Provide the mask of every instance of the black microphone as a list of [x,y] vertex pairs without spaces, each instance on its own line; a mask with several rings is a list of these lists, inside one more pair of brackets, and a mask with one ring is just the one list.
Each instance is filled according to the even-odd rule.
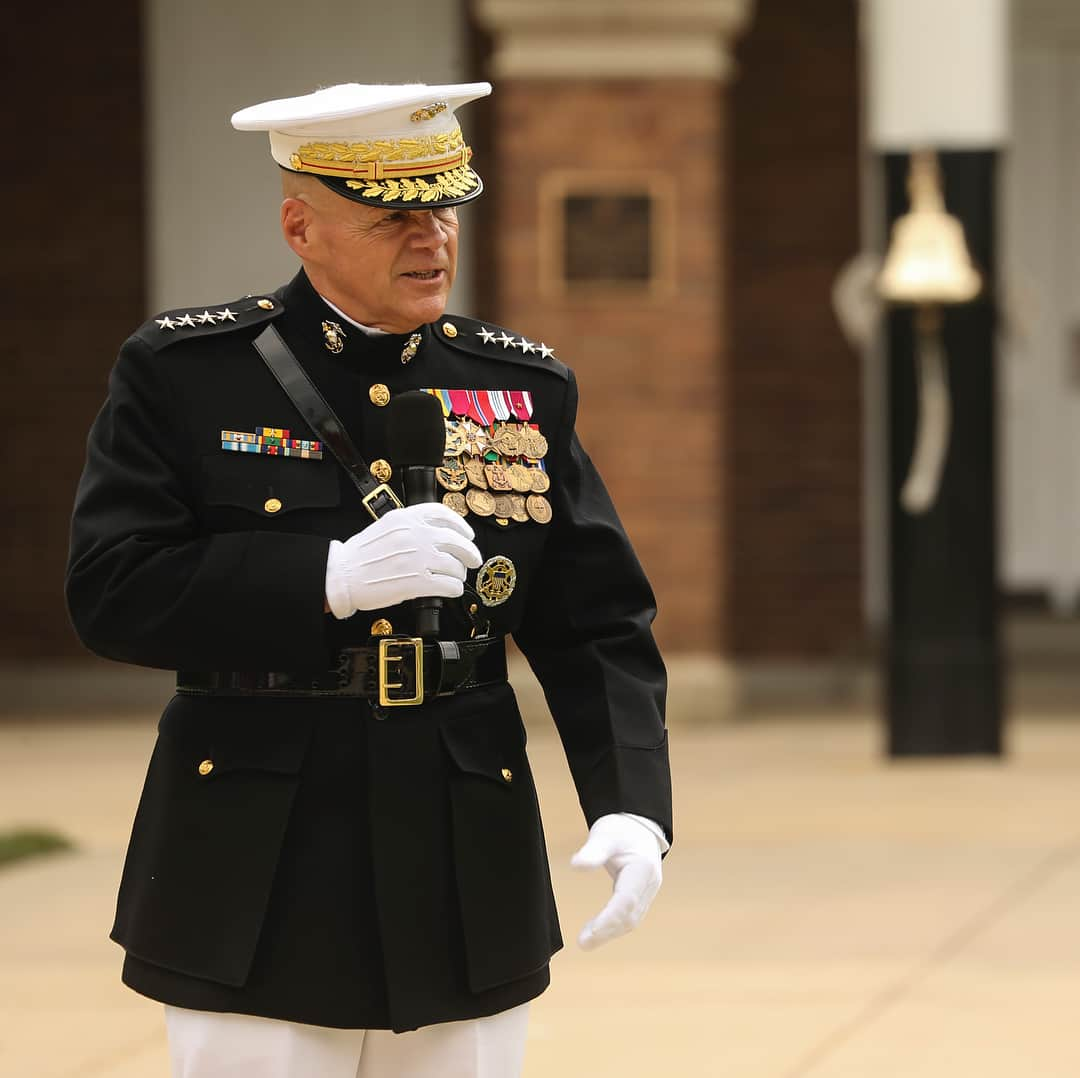
[[[406,505],[438,501],[435,470],[443,462],[445,449],[445,428],[441,404],[434,396],[420,391],[409,391],[393,398],[388,407],[387,428],[389,454],[393,467],[402,476]],[[411,601],[416,613],[416,635],[426,638],[438,636],[441,597],[420,597]]]

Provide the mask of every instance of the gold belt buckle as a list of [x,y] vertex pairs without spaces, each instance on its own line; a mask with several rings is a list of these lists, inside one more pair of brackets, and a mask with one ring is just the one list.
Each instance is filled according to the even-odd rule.
[[[395,637],[389,636],[378,640],[378,678],[379,704],[386,707],[401,706],[414,706],[424,703],[423,639],[419,638]],[[402,664],[408,660],[407,648],[413,648],[412,660],[414,683],[413,695],[395,698],[391,694],[394,690],[407,689],[406,681],[402,680],[393,682],[389,680],[391,664]]]
[[381,496],[387,497],[392,503],[395,508],[402,508],[402,503],[394,491],[387,484],[382,483],[375,488],[360,500],[375,521],[380,518],[372,507],[371,502]]

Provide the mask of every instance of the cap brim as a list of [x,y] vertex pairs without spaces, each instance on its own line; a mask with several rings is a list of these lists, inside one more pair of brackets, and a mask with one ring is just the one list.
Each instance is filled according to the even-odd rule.
[[352,201],[383,208],[420,210],[459,205],[474,200],[483,192],[483,183],[479,175],[468,165],[448,172],[410,179],[361,181],[315,175],[318,180],[337,194]]

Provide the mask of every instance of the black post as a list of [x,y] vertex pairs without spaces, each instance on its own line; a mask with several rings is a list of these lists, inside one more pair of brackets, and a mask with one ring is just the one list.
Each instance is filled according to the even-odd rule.
[[[899,496],[911,460],[917,414],[914,312],[910,309],[894,309],[888,318],[889,443],[890,627],[887,654],[888,752],[893,756],[1002,753],[1002,677],[997,602],[995,414],[995,188],[997,157],[996,152],[940,152],[939,159],[947,209],[962,221],[969,248],[984,280],[983,291],[974,302],[944,309],[943,335],[952,404],[952,429],[938,497],[928,512],[912,516],[900,505]],[[884,156],[889,223],[908,210],[908,155],[892,154]]]

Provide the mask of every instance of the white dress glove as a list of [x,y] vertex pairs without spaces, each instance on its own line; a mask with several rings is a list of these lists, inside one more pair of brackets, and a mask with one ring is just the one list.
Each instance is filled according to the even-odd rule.
[[633,929],[644,916],[662,884],[661,854],[669,847],[661,828],[654,821],[624,813],[601,816],[591,826],[588,840],[572,858],[571,865],[582,870],[604,866],[614,881],[612,897],[600,913],[585,925],[577,939],[583,949],[590,950]]
[[474,532],[461,516],[441,503],[430,502],[392,510],[344,542],[331,540],[327,562],[325,592],[330,611],[339,619],[349,618],[358,610],[370,610],[395,605],[406,600],[421,597],[461,597],[467,569],[480,567],[483,559],[473,541]]

